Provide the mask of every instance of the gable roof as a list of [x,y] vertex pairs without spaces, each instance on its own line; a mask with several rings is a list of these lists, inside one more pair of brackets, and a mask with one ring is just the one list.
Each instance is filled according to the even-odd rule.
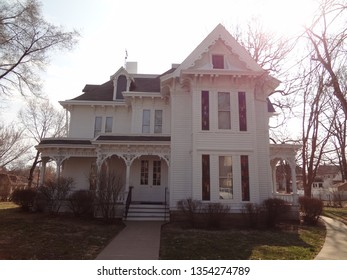
[[225,28],[223,25],[219,24],[194,50],[180,65],[174,72],[173,76],[177,77],[180,75],[181,71],[192,67],[195,63],[204,53],[208,52],[209,48],[216,43],[219,39],[223,41],[226,46],[230,49],[232,53],[237,55],[239,59],[245,63],[247,67],[250,71],[259,72],[265,72],[254,60],[250,55],[235,39]]

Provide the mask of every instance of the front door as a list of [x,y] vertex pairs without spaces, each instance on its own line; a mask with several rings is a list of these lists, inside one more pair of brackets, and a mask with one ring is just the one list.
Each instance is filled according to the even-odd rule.
[[168,170],[167,165],[165,161],[156,156],[143,156],[135,160],[132,166],[131,171],[132,177],[131,175],[130,185],[134,187],[133,192],[132,201],[137,202],[142,202],[161,203],[165,202],[165,193],[168,180]]

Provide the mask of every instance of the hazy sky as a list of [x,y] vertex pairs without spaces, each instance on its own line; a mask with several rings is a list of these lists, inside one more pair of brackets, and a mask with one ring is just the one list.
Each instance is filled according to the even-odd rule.
[[43,13],[46,19],[54,24],[64,26],[67,30],[76,29],[82,34],[77,46],[72,52],[53,53],[50,65],[44,74],[44,90],[55,105],[60,100],[71,99],[81,94],[85,84],[102,84],[124,64],[125,49],[128,53],[128,61],[138,61],[138,73],[160,74],[169,69],[172,63],[181,63],[206,36],[221,22],[230,32],[236,24],[241,24],[255,16],[260,17],[266,26],[276,31],[287,34],[296,31],[311,16],[313,0],[222,0],[206,1],[178,0],[174,1],[156,0],[42,0]]

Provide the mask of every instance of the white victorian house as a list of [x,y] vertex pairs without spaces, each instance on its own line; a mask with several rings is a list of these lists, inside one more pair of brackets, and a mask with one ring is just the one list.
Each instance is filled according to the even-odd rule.
[[82,94],[73,99],[59,102],[69,113],[69,130],[67,138],[45,139],[37,146],[43,160],[41,184],[44,180],[45,163],[49,160],[56,161],[58,168],[58,176],[70,177],[74,179],[76,189],[94,189],[98,187],[90,180],[92,174],[97,174],[104,166],[118,176],[122,185],[124,195],[119,200],[125,199],[131,189],[131,207],[133,220],[147,212],[154,218],[157,209],[165,208],[167,212],[177,209],[177,202],[182,199],[191,198],[207,202],[218,202],[228,204],[233,212],[240,212],[245,202],[261,203],[266,199],[277,195],[274,170],[279,159],[286,159],[291,165],[293,182],[292,187],[293,193],[281,195],[295,204],[296,187],[295,182],[295,163],[294,158],[297,147],[289,145],[269,145],[269,119],[274,113],[274,109],[268,98],[269,94],[279,85],[279,81],[267,74],[236,41],[222,25],[218,25],[182,63],[159,75],[137,74],[137,63],[128,62],[126,68],[122,67],[102,85],[86,85]]

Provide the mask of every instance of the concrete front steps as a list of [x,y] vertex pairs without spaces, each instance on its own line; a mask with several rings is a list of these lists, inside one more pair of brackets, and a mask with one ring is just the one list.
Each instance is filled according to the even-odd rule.
[[137,202],[139,203],[131,203],[129,209],[128,214],[126,218],[124,217],[125,220],[130,221],[168,221],[169,219],[169,212],[166,205],[162,204],[157,204],[143,203]]

